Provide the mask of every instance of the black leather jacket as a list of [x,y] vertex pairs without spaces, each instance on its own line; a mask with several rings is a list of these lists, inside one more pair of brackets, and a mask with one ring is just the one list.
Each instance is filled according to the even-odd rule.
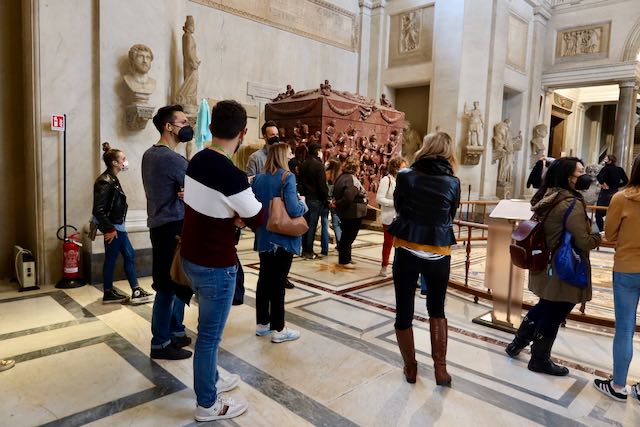
[[447,160],[439,156],[434,157],[430,156],[416,161],[410,168],[401,170],[397,175],[394,202],[397,215],[393,222],[388,226],[388,231],[391,235],[410,242],[424,245],[441,246],[449,246],[456,243],[452,225],[453,220],[460,201],[460,183],[458,178],[454,176],[451,166]]
[[108,232],[113,230],[115,224],[122,224],[125,220],[128,207],[126,200],[126,196],[116,176],[109,171],[104,171],[96,180],[94,184],[94,195],[92,212],[98,222],[98,228],[103,233]]

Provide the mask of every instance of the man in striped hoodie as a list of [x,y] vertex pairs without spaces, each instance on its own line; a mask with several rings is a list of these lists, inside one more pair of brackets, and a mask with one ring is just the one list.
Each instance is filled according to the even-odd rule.
[[255,197],[249,184],[247,175],[233,164],[231,156],[239,148],[246,133],[247,118],[245,109],[235,101],[220,101],[213,107],[210,127],[213,137],[211,146],[195,155],[191,160],[186,172],[184,193],[185,211],[181,252],[185,272],[198,299],[199,307],[198,335],[195,347],[194,362],[194,387],[197,399],[196,421],[209,421],[232,418],[242,414],[247,408],[246,402],[238,402],[221,397],[218,393],[235,387],[241,378],[234,374],[224,382],[234,385],[224,390],[217,390],[216,386],[219,376],[217,369],[217,358],[218,348],[231,306],[235,288],[237,268],[236,259],[236,228],[246,225],[255,230],[264,220],[262,205]]

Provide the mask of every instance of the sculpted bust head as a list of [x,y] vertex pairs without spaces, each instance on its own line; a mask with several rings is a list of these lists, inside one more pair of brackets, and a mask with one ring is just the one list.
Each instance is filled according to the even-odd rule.
[[134,95],[134,103],[145,103],[149,100],[149,95],[154,91],[156,83],[154,79],[148,76],[149,71],[154,57],[152,51],[148,46],[141,44],[135,44],[129,50],[128,55],[131,71],[131,73],[124,76],[125,82]]

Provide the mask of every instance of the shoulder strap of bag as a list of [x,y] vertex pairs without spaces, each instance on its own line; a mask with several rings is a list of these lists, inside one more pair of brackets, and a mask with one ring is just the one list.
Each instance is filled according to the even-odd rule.
[[563,218],[563,232],[566,228],[566,223],[569,216],[575,206],[577,198],[575,197],[573,197],[572,201],[569,206],[567,210],[565,212]]
[[284,200],[284,187],[287,175],[289,174],[289,171],[284,171],[281,178],[281,189],[280,194],[282,199]]

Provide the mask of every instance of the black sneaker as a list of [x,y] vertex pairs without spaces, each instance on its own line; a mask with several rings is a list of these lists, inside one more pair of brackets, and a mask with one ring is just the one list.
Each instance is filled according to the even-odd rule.
[[129,295],[122,292],[117,288],[113,287],[115,288],[112,288],[114,293],[117,295],[128,299],[129,297]]
[[192,340],[191,338],[185,335],[183,336],[176,336],[172,337],[172,343],[175,347],[180,348],[188,346],[191,344]]
[[288,289],[294,289],[295,287],[295,285],[288,279],[287,279],[285,284],[285,288]]
[[192,356],[192,352],[191,351],[176,347],[173,343],[172,343],[161,349],[151,349],[150,356],[153,360],[154,359],[177,360],[186,359]]
[[110,304],[123,303],[127,301],[128,297],[124,295],[120,294],[113,288],[104,292],[102,303],[105,304]]
[[154,301],[153,300],[153,294],[146,291],[142,287],[137,287],[132,290],[132,295],[130,299],[130,303],[134,305],[142,304]]
[[618,392],[613,388],[611,379],[605,380],[595,379],[593,384],[595,388],[604,394],[612,398],[612,399],[624,402],[627,400],[627,394],[622,392]]

